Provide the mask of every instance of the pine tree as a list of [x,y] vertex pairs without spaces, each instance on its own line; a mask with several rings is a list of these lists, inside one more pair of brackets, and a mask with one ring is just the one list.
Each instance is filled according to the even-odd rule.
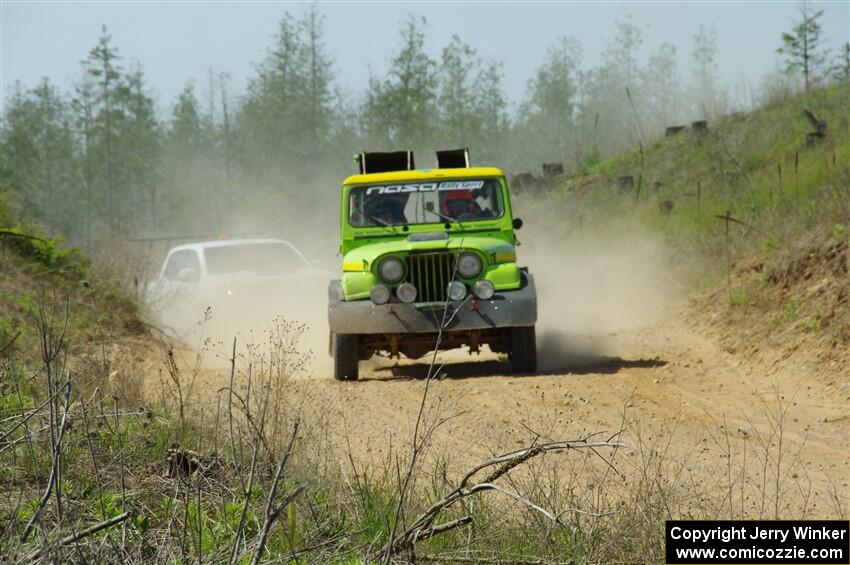
[[140,66],[136,65],[126,76],[126,88],[122,102],[125,110],[125,116],[120,128],[122,178],[125,185],[122,191],[125,195],[125,203],[123,207],[124,225],[139,231],[156,230],[158,225],[158,184],[159,126],[156,119],[154,101],[146,92],[144,73]]
[[805,90],[809,91],[812,85],[817,79],[826,58],[826,53],[822,48],[822,29],[819,21],[823,14],[823,10],[815,10],[805,0],[800,7],[798,20],[790,32],[784,32],[781,37],[783,43],[776,51],[785,57],[787,73],[793,75],[798,73],[802,75]]
[[170,139],[177,142],[181,148],[189,152],[198,153],[201,149],[203,138],[203,131],[202,118],[198,108],[199,104],[192,84],[188,84],[180,94],[172,110]]
[[[617,34],[603,52],[601,64],[583,75],[581,87],[581,139],[590,139],[594,158],[599,154],[611,154],[634,146],[641,140],[643,127],[636,110],[643,108],[643,102],[636,88],[640,71],[636,55],[644,40],[643,31],[630,21],[617,22]],[[588,143],[583,143],[576,147],[577,154]]]
[[246,95],[234,114],[230,133],[226,134],[225,153],[232,155],[238,169],[246,173],[255,187],[254,200],[261,199],[265,209],[277,208],[280,213],[289,213],[296,199],[305,198],[309,205],[315,205],[318,199],[329,197],[311,190],[292,191],[282,195],[280,186],[309,186],[317,182],[317,177],[325,173],[329,156],[338,157],[338,152],[330,149],[337,122],[333,65],[325,44],[324,18],[316,6],[310,6],[297,18],[288,12],[282,18],[267,57],[257,68],[257,73],[250,81]]
[[15,82],[11,95],[7,100],[4,112],[0,155],[4,163],[4,168],[8,173],[8,182],[17,205],[24,210],[29,218],[41,216],[43,212],[44,195],[36,188],[39,182],[39,153],[38,142],[33,134],[38,128],[38,108],[31,95],[20,82]]
[[120,58],[117,50],[111,45],[111,37],[104,25],[97,45],[91,50],[88,57],[84,62],[85,72],[97,82],[98,91],[96,100],[97,108],[94,120],[103,145],[103,162],[106,170],[105,187],[109,231],[111,235],[118,231],[119,223],[116,211],[117,194],[115,144],[115,124],[117,117],[116,100],[122,81],[121,68],[117,65]]
[[501,63],[497,62],[490,62],[485,64],[478,77],[477,84],[476,111],[479,117],[480,125],[479,137],[475,145],[475,155],[480,155],[482,163],[501,163],[505,156],[506,138],[508,134],[509,122],[507,97],[503,86],[504,76]]
[[533,137],[542,143],[541,152],[548,159],[563,160],[569,153],[569,147],[574,137],[574,127],[578,90],[577,78],[581,56],[581,49],[577,41],[571,38],[561,37],[548,49],[546,58],[530,80],[528,86],[528,96],[521,110],[523,118]]
[[392,60],[387,78],[382,81],[371,77],[364,112],[364,120],[373,140],[390,146],[407,148],[424,146],[433,138],[434,128],[432,117],[435,113],[434,100],[437,88],[436,62],[424,51],[426,19],[410,15],[400,31],[402,42],[401,48]]
[[624,87],[632,87],[636,84],[639,67],[637,59],[637,52],[644,42],[645,36],[644,32],[629,19],[616,23],[617,31],[613,41],[609,43],[603,55],[603,63],[616,72],[622,82],[620,89]]
[[179,219],[190,225],[196,218],[190,218],[189,210],[197,210],[210,200],[205,195],[209,188],[204,179],[207,173],[203,159],[205,143],[204,119],[199,108],[199,104],[192,84],[188,84],[180,94],[172,109],[170,123],[165,142],[167,159],[168,199],[169,229],[174,230],[178,224]]
[[704,118],[710,118],[717,112],[718,100],[718,93],[717,80],[718,72],[716,60],[716,30],[712,27],[708,28],[701,23],[693,37],[693,48],[691,54],[693,65],[693,81],[692,85],[693,93],[692,99],[696,102],[697,115]]
[[74,169],[74,142],[67,103],[56,88],[46,78],[31,92],[38,109],[38,129],[34,132],[37,142],[42,173],[41,191],[45,197],[42,220],[47,224],[54,226],[63,233],[73,235],[73,215],[67,207],[56,205],[73,197]]
[[45,78],[34,89],[26,90],[19,82],[14,86],[13,93],[5,110],[0,145],[4,163],[4,170],[8,171],[8,183],[14,192],[19,206],[28,219],[51,229],[58,229],[69,235],[74,235],[73,209],[59,203],[74,203],[74,160],[75,146],[68,105],[55,86]]
[[833,77],[837,80],[845,84],[850,82],[850,42],[845,42],[842,46],[836,58],[836,62],[833,67]]
[[440,115],[442,144],[458,146],[470,145],[472,135],[477,134],[479,115],[476,108],[477,82],[475,74],[480,63],[474,49],[454,35],[449,44],[443,49],[439,73],[439,92],[437,97]]
[[311,4],[299,23],[299,31],[303,38],[302,64],[305,75],[304,85],[307,87],[301,105],[305,110],[303,115],[307,119],[303,126],[305,139],[312,167],[314,171],[321,159],[320,148],[325,141],[329,132],[329,121],[332,117],[333,92],[331,88],[332,78],[332,63],[326,52],[324,43],[323,16],[318,11],[317,5]]
[[437,148],[464,147],[473,148],[475,159],[480,162],[494,160],[499,153],[507,117],[507,104],[502,84],[501,66],[497,63],[485,63],[474,49],[455,35],[443,50],[437,72],[437,118],[438,124],[432,144]]
[[76,135],[82,140],[81,154],[78,159],[82,161],[82,169],[81,178],[84,209],[82,216],[84,225],[84,233],[83,240],[86,249],[90,249],[92,244],[93,230],[93,212],[95,212],[95,195],[94,191],[95,165],[96,158],[94,149],[97,134],[95,122],[96,104],[96,87],[91,76],[86,74],[75,87],[75,96],[71,102]]
[[225,177],[225,182],[232,201],[236,199],[236,195],[232,193],[233,189],[234,147],[234,141],[233,137],[229,87],[231,78],[230,74],[222,71],[218,76],[220,92],[221,110],[222,116],[221,135],[224,155]]
[[652,131],[659,132],[676,121],[680,116],[680,106],[681,94],[679,90],[679,80],[676,62],[676,48],[671,44],[666,42],[661,44],[651,56],[642,77],[641,91],[647,103],[651,121]]
[[242,153],[244,169],[253,171],[260,184],[270,183],[282,176],[288,176],[293,164],[304,159],[304,154],[300,132],[304,119],[305,110],[298,105],[303,99],[305,90],[304,47],[297,23],[290,13],[286,13],[279,23],[273,46],[266,59],[258,68],[258,73],[249,83],[248,90],[237,120],[245,146]]

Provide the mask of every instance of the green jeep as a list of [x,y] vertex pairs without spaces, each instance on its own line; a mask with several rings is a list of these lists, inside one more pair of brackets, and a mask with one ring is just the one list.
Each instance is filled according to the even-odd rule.
[[536,291],[532,274],[517,265],[515,229],[522,227],[522,220],[512,217],[508,187],[502,170],[489,167],[470,168],[467,150],[438,151],[438,169],[414,170],[412,152],[362,153],[357,156],[361,172],[346,179],[342,185],[340,247],[343,277],[330,283],[328,312],[335,379],[357,380],[359,362],[381,352],[395,358],[402,354],[414,360],[435,349],[445,350],[466,346],[476,354],[484,343],[494,352],[508,353],[514,372],[535,372],[537,364],[535,330],[537,315]]

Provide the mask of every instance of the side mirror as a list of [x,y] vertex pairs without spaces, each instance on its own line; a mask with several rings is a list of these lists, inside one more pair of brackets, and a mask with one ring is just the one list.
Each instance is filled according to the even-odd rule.
[[523,220],[520,218],[514,218],[512,224],[514,229],[517,230],[521,229],[523,225]]
[[200,278],[200,274],[198,270],[193,268],[182,268],[178,273],[178,280],[184,282],[197,282]]

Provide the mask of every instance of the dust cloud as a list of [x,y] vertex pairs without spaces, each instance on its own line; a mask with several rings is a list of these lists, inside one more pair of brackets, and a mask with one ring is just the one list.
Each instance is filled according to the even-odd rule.
[[244,352],[247,347],[264,346],[277,325],[285,324],[292,335],[299,334],[296,345],[299,352],[309,354],[314,372],[318,377],[332,377],[332,365],[328,354],[329,338],[327,324],[327,283],[333,276],[329,273],[318,272],[299,275],[302,279],[283,288],[250,289],[251,295],[240,299],[238,308],[233,308],[227,303],[232,296],[210,303],[210,317],[201,324],[196,323],[187,337],[195,334],[195,339],[184,340],[195,348],[202,338],[214,355],[204,357],[204,365],[208,368],[220,368],[230,356],[233,338],[237,339],[238,351]]
[[[310,265],[294,274],[288,281],[263,281],[261,276],[201,293],[190,289],[184,294],[175,293],[155,303],[148,303],[151,321],[189,350],[203,352],[202,365],[208,369],[220,369],[226,366],[231,355],[233,339],[237,339],[238,351],[245,352],[247,348],[263,344],[281,323],[288,323],[291,332],[300,334],[297,344],[299,351],[311,354],[314,375],[321,378],[332,376],[327,319],[327,287],[330,280],[339,277],[337,197],[328,195],[339,186],[325,183],[303,192],[312,193],[315,200],[335,203],[330,206],[319,206],[314,202],[287,198],[283,191],[280,199],[265,206],[252,206],[252,211],[234,210],[221,234],[225,239],[258,238],[279,238],[290,242],[304,255]],[[168,249],[163,249],[150,268],[158,271]],[[177,240],[173,245],[187,242]]]
[[[524,195],[515,198],[515,215],[523,217],[524,227],[516,233],[521,243],[517,250],[519,262],[534,274],[539,296],[538,345],[541,372],[572,372],[595,366],[618,354],[617,334],[636,330],[652,322],[681,297],[670,252],[661,239],[627,218],[576,222],[571,200],[556,197],[530,198]],[[162,310],[162,323],[190,348],[208,347],[214,354],[204,357],[210,368],[225,365],[234,336],[241,345],[262,343],[277,318],[306,326],[298,347],[313,354],[313,376],[326,379],[332,375],[327,322],[327,281],[339,276],[338,227],[335,211],[325,210],[309,215],[299,206],[277,211],[274,223],[268,214],[244,215],[235,219],[233,232],[281,237],[291,242],[316,264],[284,287],[256,285],[197,304],[186,310]],[[378,358],[373,362],[381,368],[387,363]],[[202,312],[210,307],[207,320]]]
[[514,209],[524,219],[524,228],[516,234],[522,243],[517,250],[518,260],[534,274],[538,295],[538,353],[540,370],[570,372],[604,362],[609,356],[619,356],[617,334],[637,330],[657,320],[663,312],[683,297],[670,251],[661,238],[651,234],[636,222],[626,218],[617,219],[607,218],[576,220],[573,207],[579,205],[570,199],[547,198],[527,202],[520,197]]

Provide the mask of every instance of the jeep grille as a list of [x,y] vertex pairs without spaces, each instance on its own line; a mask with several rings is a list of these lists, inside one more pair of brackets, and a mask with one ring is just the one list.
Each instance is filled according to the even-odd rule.
[[447,252],[439,252],[435,253],[429,253],[411,254],[406,257],[406,275],[405,280],[415,286],[417,290],[417,302],[433,302],[437,301],[444,302],[447,297],[447,287],[452,278],[455,263],[454,254]]

